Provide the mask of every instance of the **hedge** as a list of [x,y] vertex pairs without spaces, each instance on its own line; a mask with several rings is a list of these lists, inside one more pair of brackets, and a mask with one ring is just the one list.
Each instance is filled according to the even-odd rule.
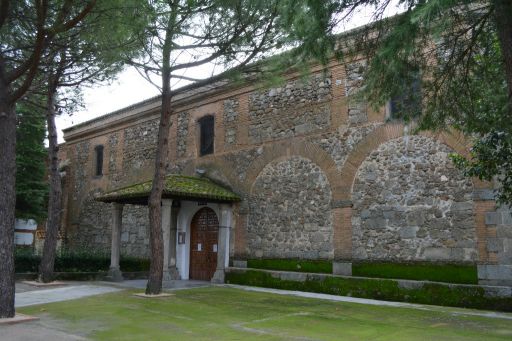
[[354,263],[352,269],[353,276],[381,278],[388,278],[432,281],[463,284],[478,284],[478,277],[476,265],[444,264],[414,263],[390,263],[379,262],[375,263]]
[[[404,263],[378,262],[354,262],[352,265],[352,275],[363,277],[400,279],[421,280],[462,284],[478,284],[477,268],[476,265],[434,263],[422,263],[418,262]],[[272,270],[332,274],[332,261],[322,260],[269,259],[249,259],[247,263],[248,268]]]
[[[103,252],[85,251],[64,251],[56,255],[54,272],[93,272],[108,271],[110,264],[110,256]],[[26,250],[16,250],[15,261],[15,273],[38,272],[38,267],[42,257]],[[120,259],[120,267],[122,271],[131,272],[140,272],[149,270],[149,260],[145,259],[122,255]]]
[[273,270],[290,271],[304,272],[313,273],[332,273],[332,262],[324,260],[305,260],[283,259],[251,259],[247,261],[247,267],[252,268]]
[[512,298],[486,297],[484,288],[477,286],[450,285],[437,283],[426,283],[420,288],[400,287],[398,281],[383,279],[373,279],[327,276],[317,275],[309,275],[304,282],[280,279],[265,271],[248,270],[246,271],[231,271],[226,274],[226,283],[299,291],[311,292],[354,297],[423,304],[506,311],[512,312]]

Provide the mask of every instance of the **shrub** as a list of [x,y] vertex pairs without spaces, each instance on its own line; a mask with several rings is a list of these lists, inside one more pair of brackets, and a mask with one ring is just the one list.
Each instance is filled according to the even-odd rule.
[[464,284],[478,284],[477,266],[473,265],[449,264],[415,263],[392,263],[380,262],[374,263],[366,262],[364,263],[354,263],[352,269],[353,275],[364,277],[387,278],[434,281],[441,282]]
[[[478,284],[477,267],[474,265],[411,262],[411,263],[375,262],[354,262],[352,268],[352,275],[362,277],[400,279],[421,280],[462,284]],[[332,274],[332,262],[324,260],[269,259],[251,259],[247,261],[248,268],[285,271]]]
[[[87,250],[64,250],[57,254],[55,261],[55,272],[91,272],[108,271],[110,264],[110,255],[103,251]],[[41,260],[41,256],[34,254],[32,250],[16,249],[15,260],[15,268],[17,273],[34,272],[38,272],[38,267]],[[149,260],[135,257],[122,255],[120,261],[120,266],[122,271],[130,272],[149,271]]]
[[293,271],[301,272],[318,273],[332,273],[332,262],[324,260],[308,260],[286,259],[252,259],[247,261],[247,266],[250,268],[266,269],[270,270]]
[[484,288],[476,286],[453,286],[437,283],[426,283],[420,288],[408,288],[400,287],[398,281],[383,279],[373,279],[311,275],[303,282],[287,280],[283,280],[263,271],[248,270],[246,271],[231,271],[226,274],[226,283],[264,287],[288,290],[293,290],[365,298],[404,302],[482,309],[486,309],[506,311],[512,311],[512,298],[486,297]]

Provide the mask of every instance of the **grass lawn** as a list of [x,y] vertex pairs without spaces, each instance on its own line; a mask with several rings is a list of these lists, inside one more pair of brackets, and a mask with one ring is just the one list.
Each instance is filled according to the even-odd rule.
[[17,312],[39,316],[45,324],[97,340],[437,340],[512,340],[512,320],[479,317],[454,314],[452,309],[448,312],[438,312],[404,308],[380,307],[360,304],[346,303],[244,291],[230,288],[212,287],[177,291],[173,297],[154,299],[145,299],[132,296],[133,291],[126,291],[65,302],[22,308]]

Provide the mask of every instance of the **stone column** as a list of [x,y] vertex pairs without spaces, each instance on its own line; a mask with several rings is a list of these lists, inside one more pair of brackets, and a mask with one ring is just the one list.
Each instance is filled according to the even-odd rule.
[[175,207],[172,207],[171,212],[171,221],[169,239],[169,249],[168,276],[169,280],[179,280],[180,276],[179,272],[176,266],[176,255],[177,249],[176,251],[177,237],[177,223],[179,208]]
[[122,281],[123,279],[119,264],[120,258],[121,237],[122,219],[123,204],[113,203],[112,206],[112,229],[111,252],[111,261],[110,268],[108,273],[107,278],[112,281]]
[[171,280],[169,275],[170,253],[170,244],[171,224],[172,204],[172,200],[168,199],[162,199],[161,216],[161,223],[163,242],[163,282],[167,282]]
[[218,236],[217,261],[217,267],[213,277],[211,281],[214,283],[224,283],[225,277],[225,271],[226,263],[228,259],[228,251],[229,241],[228,243],[229,230],[231,226],[231,222],[232,208],[230,204],[220,204],[220,220]]

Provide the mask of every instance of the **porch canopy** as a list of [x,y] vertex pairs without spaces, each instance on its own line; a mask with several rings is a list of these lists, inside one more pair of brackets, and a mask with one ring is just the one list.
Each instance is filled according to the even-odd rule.
[[[177,211],[180,205],[173,205],[173,201],[185,200],[190,201],[219,203],[220,213],[218,236],[217,267],[212,281],[222,283],[224,279],[224,272],[225,266],[228,261],[228,235],[231,224],[231,203],[242,200],[237,194],[205,177],[188,176],[171,174],[165,177],[162,199],[161,222],[163,241],[163,258],[164,272],[163,281],[166,282],[181,278],[176,265]],[[122,280],[122,274],[119,264],[121,244],[122,216],[123,207],[125,204],[148,205],[148,200],[152,187],[152,181],[147,181],[107,192],[95,198],[95,200],[107,203],[112,203],[112,234],[111,263],[108,277],[115,281]]]
[[[189,176],[174,174],[170,174],[165,177],[162,199],[170,199],[227,203],[240,201],[240,197],[228,189],[204,177]],[[135,184],[107,192],[95,198],[98,202],[143,205],[148,205],[148,200],[152,187],[152,180]]]

